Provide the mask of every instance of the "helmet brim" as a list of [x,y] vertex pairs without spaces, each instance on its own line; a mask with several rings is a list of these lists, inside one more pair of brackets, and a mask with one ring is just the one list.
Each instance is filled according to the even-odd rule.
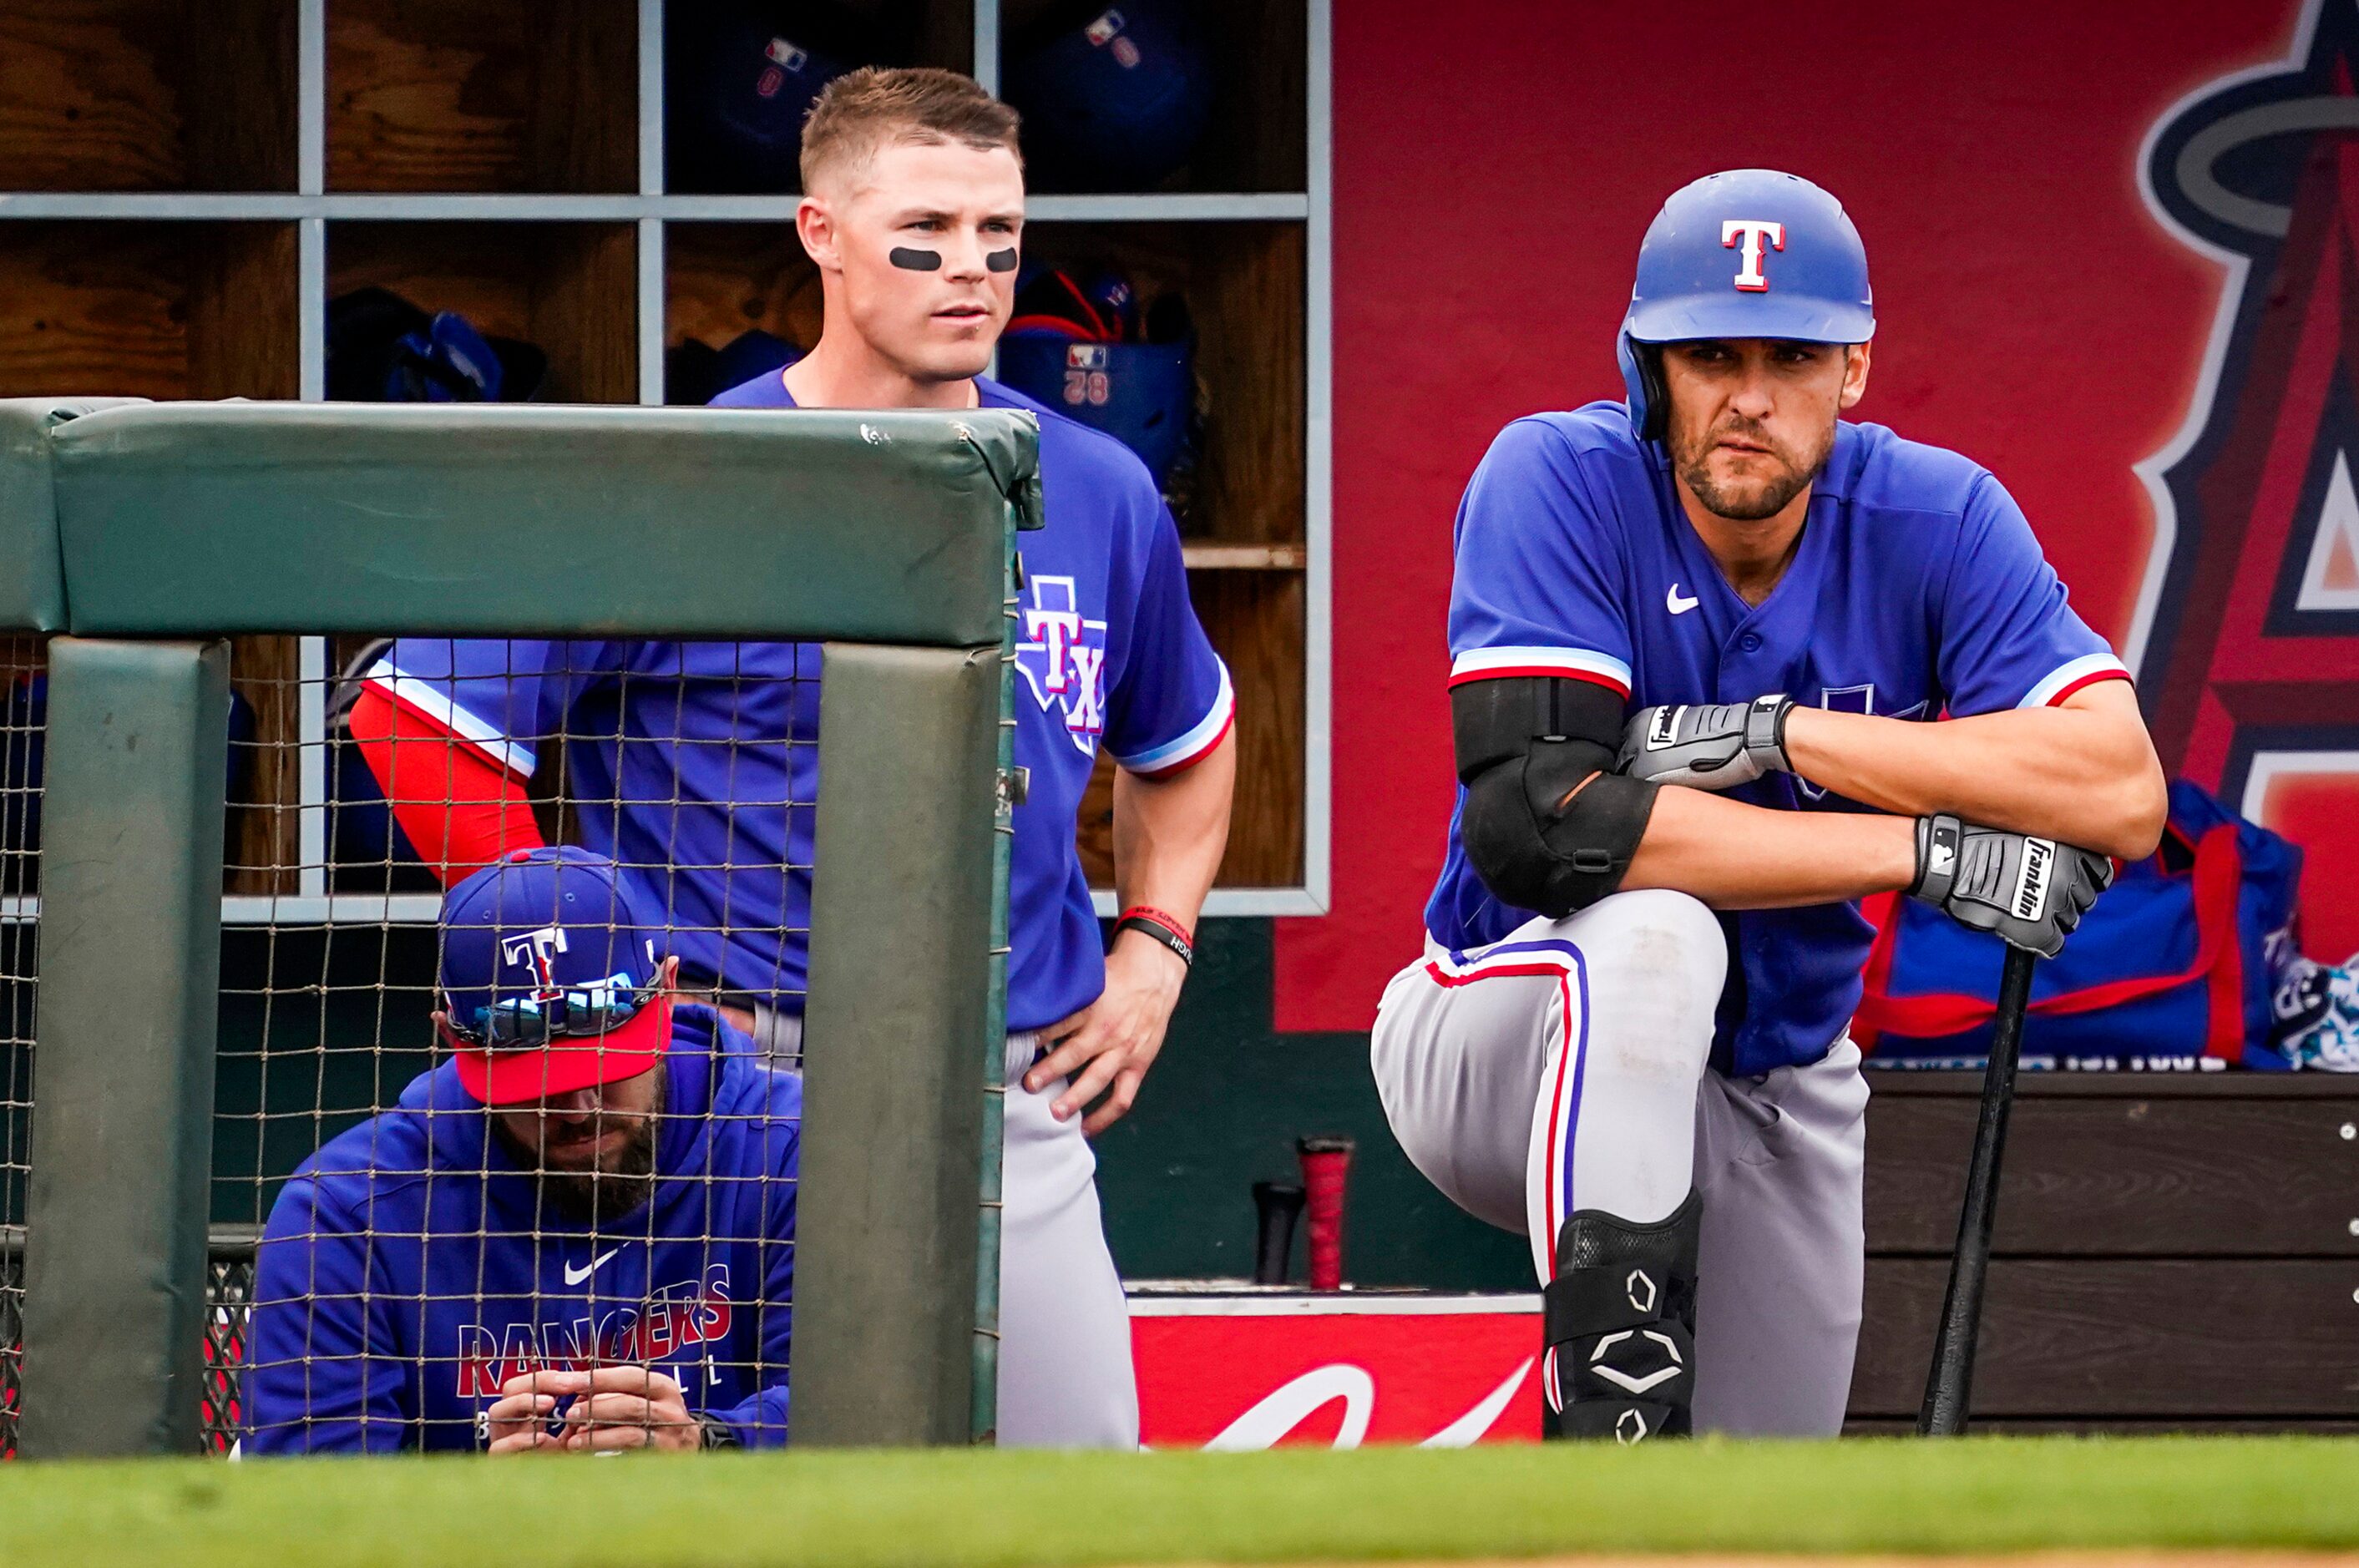
[[1634,342],[1654,344],[1712,339],[1755,339],[1848,344],[1871,341],[1875,326],[1872,311],[1855,301],[1829,300],[1796,295],[1736,294],[1733,291],[1717,297],[1673,299],[1634,305],[1625,321],[1624,332]]

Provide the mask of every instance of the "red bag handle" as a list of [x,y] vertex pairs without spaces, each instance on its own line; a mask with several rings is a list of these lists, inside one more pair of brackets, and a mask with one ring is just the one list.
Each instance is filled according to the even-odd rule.
[[[2234,822],[2216,824],[2193,846],[2192,897],[2200,941],[2189,967],[2176,974],[2126,978],[2035,1000],[2027,1010],[2042,1016],[2069,1016],[2133,1001],[2204,978],[2207,982],[2206,1056],[2234,1061],[2243,1045],[2242,958],[2235,917],[2243,871]],[[1980,996],[1949,992],[1894,997],[1887,989],[1899,925],[1897,894],[1886,894],[1863,901],[1863,913],[1879,926],[1864,971],[1864,995],[1853,1024],[1853,1038],[1865,1054],[1885,1029],[1923,1039],[1965,1032],[1992,1021],[1996,1004]]]

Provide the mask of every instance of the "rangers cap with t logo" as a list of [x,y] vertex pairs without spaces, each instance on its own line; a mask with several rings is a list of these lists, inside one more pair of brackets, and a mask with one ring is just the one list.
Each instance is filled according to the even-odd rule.
[[663,964],[656,942],[612,861],[571,845],[516,851],[466,878],[448,894],[443,909],[439,981],[445,1041],[454,1050],[460,1080],[467,1092],[489,1105],[526,1103],[637,1076],[659,1064],[671,1033],[671,1001],[661,986]]

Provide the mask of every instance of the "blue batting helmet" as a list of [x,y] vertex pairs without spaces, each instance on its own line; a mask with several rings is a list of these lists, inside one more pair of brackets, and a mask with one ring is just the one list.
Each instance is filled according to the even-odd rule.
[[1807,180],[1774,169],[1739,169],[1706,176],[1674,192],[1650,224],[1641,246],[1631,299],[1617,348],[1633,425],[1643,440],[1660,439],[1666,412],[1658,356],[1647,351],[1655,344],[1710,338],[1757,338],[1850,344],[1872,339],[1875,324],[1864,247],[1856,229],[1835,198]]

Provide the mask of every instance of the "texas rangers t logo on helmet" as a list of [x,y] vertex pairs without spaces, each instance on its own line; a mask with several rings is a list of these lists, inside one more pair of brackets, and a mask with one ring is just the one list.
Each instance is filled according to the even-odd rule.
[[1765,238],[1769,248],[1783,251],[1785,228],[1782,223],[1759,220],[1726,220],[1722,226],[1722,246],[1725,248],[1736,246],[1742,239],[1742,267],[1733,279],[1735,289],[1750,291],[1766,291],[1769,287],[1762,267]]

